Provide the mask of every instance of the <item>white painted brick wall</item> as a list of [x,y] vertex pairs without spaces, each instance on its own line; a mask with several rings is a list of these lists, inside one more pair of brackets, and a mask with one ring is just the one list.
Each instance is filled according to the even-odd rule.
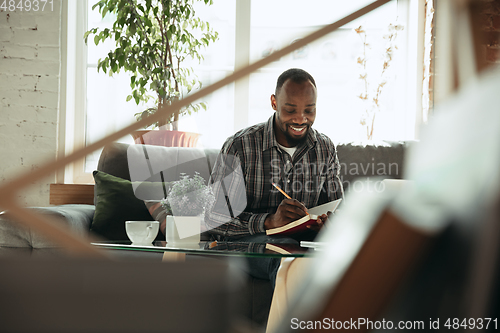
[[[39,167],[45,161],[56,158],[58,121],[61,54],[60,36],[61,30],[61,0],[54,0],[54,11],[48,5],[44,11],[0,11],[0,184],[24,172],[29,172]],[[27,206],[49,206],[49,184],[55,182],[55,173],[54,173],[21,192],[19,196],[20,203]]]

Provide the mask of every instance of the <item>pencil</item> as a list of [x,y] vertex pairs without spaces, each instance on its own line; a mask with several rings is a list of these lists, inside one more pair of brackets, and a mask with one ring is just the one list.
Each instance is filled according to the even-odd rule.
[[292,199],[289,195],[284,192],[279,186],[274,183],[271,184],[278,190],[286,197],[289,199]]
[[[279,186],[274,183],[272,183],[273,186],[283,194],[286,198],[291,199],[292,199],[289,195],[284,192]],[[306,207],[304,205],[305,212],[308,213],[308,211]]]

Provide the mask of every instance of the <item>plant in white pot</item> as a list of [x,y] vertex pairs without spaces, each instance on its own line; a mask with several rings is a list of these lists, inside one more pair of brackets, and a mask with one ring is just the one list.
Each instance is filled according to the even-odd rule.
[[205,185],[205,180],[197,173],[192,177],[185,174],[181,174],[180,179],[171,183],[169,191],[166,197],[161,202],[167,213],[166,222],[166,229],[165,229],[167,244],[199,244],[200,238],[201,222],[206,211],[210,209],[216,199],[210,186]]
[[[201,87],[201,83],[190,66],[185,65],[191,60],[200,62],[203,58],[200,50],[218,39],[218,33],[211,28],[208,22],[203,21],[195,15],[194,1],[200,1],[207,5],[211,5],[213,0],[100,0],[92,8],[98,7],[102,17],[111,12],[116,18],[111,29],[107,28],[101,30],[93,28],[86,32],[84,36],[86,43],[90,35],[94,35],[94,43],[97,45],[107,40],[114,40],[116,48],[110,51],[106,57],[98,60],[97,69],[112,75],[123,70],[131,74],[130,86],[132,90],[126,101],[134,100],[137,104],[154,100],[154,106],[136,114],[136,119],[140,120],[153,114],[197,88]],[[161,129],[163,134],[172,139],[162,140],[166,142],[149,142],[150,144],[173,145],[180,146],[181,136],[186,140],[186,146],[194,146],[198,138],[192,139],[183,132],[177,133],[179,116],[192,113],[208,107],[202,102],[168,113],[163,119],[150,126]],[[158,131],[151,131],[149,135],[144,135],[143,139],[158,137]],[[135,143],[149,143],[140,140]]]

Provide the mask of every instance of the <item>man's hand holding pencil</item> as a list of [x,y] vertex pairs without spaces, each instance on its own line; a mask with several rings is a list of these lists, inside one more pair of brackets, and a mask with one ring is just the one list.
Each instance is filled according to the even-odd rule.
[[[273,186],[281,192],[287,199],[284,199],[280,204],[275,214],[268,215],[266,219],[264,224],[266,229],[270,229],[282,226],[308,215],[308,211],[304,204],[295,199],[293,199],[287,194],[278,186],[273,182]],[[317,222],[317,226],[309,226],[311,230],[319,231],[328,217],[324,214],[318,217]]]

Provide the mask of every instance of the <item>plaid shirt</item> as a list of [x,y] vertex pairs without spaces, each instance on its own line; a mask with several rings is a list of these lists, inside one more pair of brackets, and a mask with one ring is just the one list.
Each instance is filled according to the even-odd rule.
[[[334,144],[328,137],[311,128],[304,143],[297,147],[293,157],[279,148],[274,131],[274,114],[268,121],[242,130],[226,140],[220,152],[212,172],[211,181],[217,199],[213,209],[208,213],[205,221],[210,233],[218,240],[228,240],[254,234],[265,233],[264,221],[269,214],[275,213],[284,196],[272,186],[273,181],[291,197],[303,203],[309,208],[343,197],[343,188],[339,177],[340,167]],[[234,214],[228,211],[225,197],[229,197]]]

